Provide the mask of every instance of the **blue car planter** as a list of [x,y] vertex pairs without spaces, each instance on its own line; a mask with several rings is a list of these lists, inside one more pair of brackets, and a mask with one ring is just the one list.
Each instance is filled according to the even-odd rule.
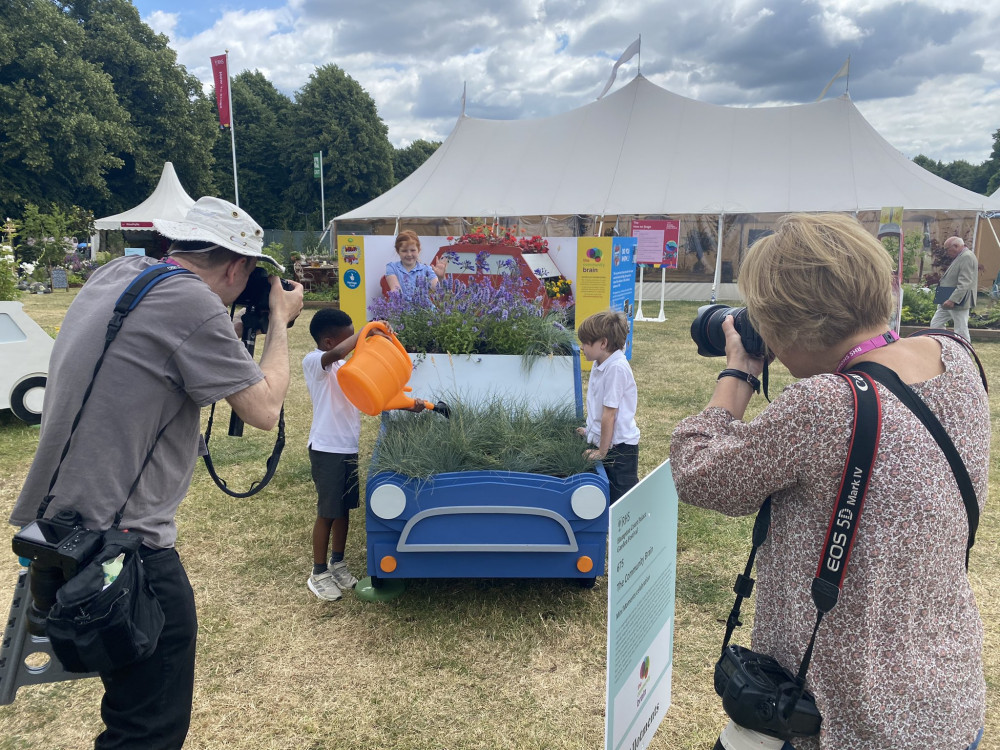
[[[593,471],[562,478],[539,474],[499,471],[444,472],[422,480],[392,472],[371,470],[366,486],[367,567],[374,589],[389,581],[411,578],[573,578],[586,587],[594,586],[597,576],[603,575],[608,529],[608,478],[600,462]],[[465,399],[501,394],[505,397],[524,398],[539,406],[572,403],[583,420],[582,385],[579,354],[571,356],[540,357],[526,372],[521,357],[497,355],[412,355],[416,365],[410,383],[414,393],[445,398],[455,394]]]

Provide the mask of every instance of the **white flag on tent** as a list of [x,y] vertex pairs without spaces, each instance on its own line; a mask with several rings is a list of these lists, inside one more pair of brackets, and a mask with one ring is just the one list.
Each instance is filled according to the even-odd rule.
[[604,96],[614,83],[618,68],[640,52],[641,35],[625,50],[615,63],[608,81],[601,93],[597,98],[598,100]]
[[849,56],[843,65],[821,92],[816,101],[820,101],[824,98],[832,84],[839,78],[849,76],[849,70],[850,58]]

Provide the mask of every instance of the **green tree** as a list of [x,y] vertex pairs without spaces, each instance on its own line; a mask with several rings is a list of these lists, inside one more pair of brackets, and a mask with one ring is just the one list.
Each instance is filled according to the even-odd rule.
[[164,162],[171,161],[185,189],[194,197],[215,193],[211,148],[217,138],[212,103],[204,94],[200,82],[177,63],[176,54],[168,45],[168,37],[155,32],[141,20],[138,12],[129,0],[62,0],[60,4],[68,18],[73,19],[83,31],[86,42],[82,50],[83,59],[103,69],[111,79],[119,102],[130,114],[129,143],[112,153],[122,162],[120,168],[111,170],[107,178],[113,197],[105,204],[92,206],[100,215],[122,211],[144,200],[155,187],[161,174]]
[[327,219],[362,205],[393,185],[393,149],[388,139],[386,126],[379,116],[374,102],[358,83],[335,65],[330,64],[317,69],[296,96],[296,105],[291,122],[291,142],[295,152],[289,151],[292,184],[286,194],[286,203],[295,207],[311,207],[296,228],[302,229],[317,228],[321,224],[319,190],[312,169],[312,153],[324,151],[325,198]]
[[914,163],[938,176],[966,189],[982,194],[986,192],[989,179],[989,174],[986,163],[979,165],[974,165],[964,160],[958,160],[948,163],[932,160],[921,154],[913,159]]
[[99,66],[86,58],[88,42],[83,28],[59,10],[51,0],[3,0],[4,11],[0,15],[0,102],[0,215],[16,215],[25,203],[98,205],[112,196],[107,181],[107,172],[122,168],[122,159],[117,155],[134,147],[135,132],[129,125],[129,115],[117,100],[111,78]]
[[989,196],[1000,189],[1000,128],[993,135],[994,143],[992,151],[990,156],[984,164],[984,168],[987,174],[987,186],[986,191]]
[[[288,157],[292,150],[289,146],[287,128],[293,104],[291,99],[277,90],[260,71],[244,71],[232,79],[231,86],[240,198],[240,203],[264,228],[283,228],[290,218],[290,213],[283,204],[283,196],[290,186]],[[215,179],[220,195],[230,200],[234,198],[231,139],[228,133],[222,131],[213,148],[215,163]]]
[[405,148],[395,149],[393,156],[393,166],[394,176],[397,183],[402,181],[423,164],[440,146],[441,142],[430,142],[423,139],[418,139]]
[[22,243],[19,252],[23,259],[42,264],[48,267],[62,264],[66,256],[75,249],[70,246],[69,240],[73,218],[71,214],[62,210],[57,206],[48,212],[42,212],[36,204],[28,203],[25,207],[21,234]]

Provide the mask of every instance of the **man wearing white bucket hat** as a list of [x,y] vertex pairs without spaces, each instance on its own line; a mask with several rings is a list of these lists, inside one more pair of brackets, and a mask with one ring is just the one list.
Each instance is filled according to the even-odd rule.
[[[245,423],[268,431],[276,425],[289,382],[287,326],[302,310],[302,286],[294,283],[288,291],[272,276],[269,298],[270,323],[258,366],[240,340],[226,308],[239,297],[258,261],[282,267],[262,252],[263,231],[243,209],[217,198],[202,197],[180,222],[154,220],[155,230],[173,241],[166,262],[191,271],[160,280],[126,317],[91,385],[116,300],[139,273],[158,261],[140,256],[127,256],[104,265],[93,274],[69,307],[52,352],[38,448],[10,521],[18,527],[32,521],[47,495],[46,518],[66,509],[78,512],[85,527],[95,530],[109,529],[116,511],[128,500],[120,527],[143,535],[141,554],[145,573],[164,611],[165,623],[154,653],[146,659],[101,676],[105,689],[100,711],[107,728],[95,740],[97,750],[182,747],[190,723],[197,625],[193,592],[174,546],[177,534],[174,515],[189,486],[198,454],[201,408],[224,398]],[[65,456],[59,461],[78,411],[80,418]],[[85,390],[93,387],[82,411]]]

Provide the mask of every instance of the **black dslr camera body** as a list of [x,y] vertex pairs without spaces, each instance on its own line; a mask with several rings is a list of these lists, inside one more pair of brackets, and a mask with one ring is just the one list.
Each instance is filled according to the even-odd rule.
[[715,691],[722,698],[724,711],[737,724],[746,729],[771,737],[790,742],[798,738],[813,736],[819,733],[822,720],[813,695],[798,683],[794,675],[773,658],[736,645],[727,645],[716,665],[714,676]]
[[58,589],[88,563],[103,546],[103,534],[84,528],[79,514],[71,510],[62,510],[51,519],[37,519],[28,524],[16,533],[11,541],[14,554],[31,560],[29,580],[31,603],[27,611],[27,629],[30,634],[44,637],[47,614],[55,601]]
[[759,334],[750,323],[745,307],[733,308],[720,304],[700,306],[691,327],[691,337],[696,344],[699,355],[707,357],[725,356],[725,335],[722,328],[722,324],[726,316],[732,315],[734,326],[741,337],[742,345],[749,355],[762,358],[767,357],[767,349]]
[[[247,342],[248,334],[251,341],[257,332],[267,334],[269,318],[269,296],[271,288],[267,271],[261,267],[256,267],[251,273],[244,289],[240,296],[234,301],[234,306],[246,306],[242,318],[244,330],[243,340]],[[284,279],[280,279],[282,286],[286,291],[290,291],[293,287],[291,283]]]
[[62,511],[51,519],[37,519],[26,525],[13,536],[12,547],[15,554],[31,560],[34,567],[60,570],[66,579],[75,575],[93,556],[102,547],[103,535],[83,527],[81,517],[75,511]]

